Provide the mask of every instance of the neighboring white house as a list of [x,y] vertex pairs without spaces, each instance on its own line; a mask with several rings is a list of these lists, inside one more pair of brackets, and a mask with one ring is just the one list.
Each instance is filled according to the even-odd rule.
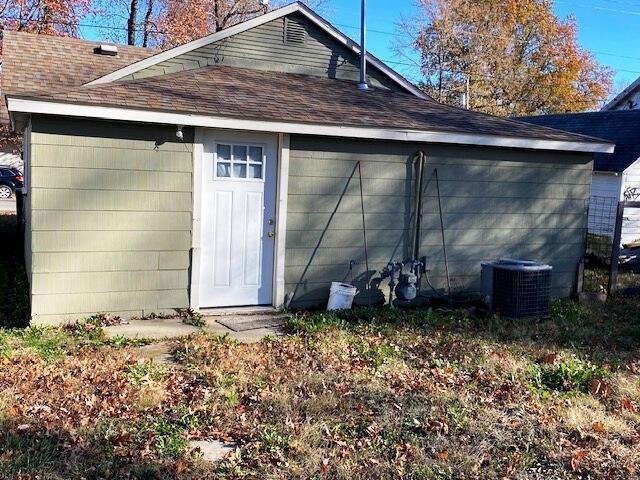
[[[618,200],[640,200],[640,108],[617,108],[635,97],[640,103],[640,78],[635,87],[630,86],[626,96],[620,95],[610,103],[610,109],[597,112],[525,117],[518,119],[529,123],[608,140],[616,144],[614,154],[596,154],[594,158],[594,167],[589,214],[589,232],[598,234],[612,236],[615,224],[614,219]],[[624,214],[622,245],[640,239],[640,209],[627,209]]]
[[5,166],[14,167],[23,172],[23,162],[22,157],[18,155],[10,152],[4,152],[0,151],[0,166]]
[[640,76],[636,81],[624,89],[602,108],[602,111],[627,110],[640,109]]

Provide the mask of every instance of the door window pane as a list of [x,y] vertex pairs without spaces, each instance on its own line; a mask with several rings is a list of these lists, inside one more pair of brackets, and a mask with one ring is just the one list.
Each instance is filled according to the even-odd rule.
[[249,160],[252,162],[258,163],[262,163],[263,158],[262,157],[262,148],[260,147],[256,147],[252,146],[250,147],[249,148]]
[[233,177],[236,178],[246,178],[246,164],[233,164]]
[[243,161],[241,162],[245,162],[247,157],[247,148],[246,146],[242,146],[234,145],[233,148],[233,153],[234,161],[238,162]]
[[230,145],[218,144],[217,147],[217,155],[218,161],[230,161],[231,159],[231,147]]
[[230,177],[231,175],[231,165],[230,163],[226,163],[218,162],[217,165],[217,177]]
[[249,164],[249,178],[260,179],[262,178],[262,165],[259,165]]

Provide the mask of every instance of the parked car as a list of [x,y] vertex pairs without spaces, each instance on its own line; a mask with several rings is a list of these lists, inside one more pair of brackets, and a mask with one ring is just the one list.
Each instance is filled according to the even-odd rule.
[[24,178],[22,174],[18,169],[11,167],[0,166],[0,199],[8,199],[15,193],[16,189],[23,187],[23,182]]

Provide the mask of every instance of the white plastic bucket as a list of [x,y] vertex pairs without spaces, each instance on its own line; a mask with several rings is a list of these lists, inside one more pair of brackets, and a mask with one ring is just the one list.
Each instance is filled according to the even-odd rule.
[[353,285],[339,282],[332,282],[330,290],[330,296],[328,301],[327,310],[351,309],[353,301],[357,290]]

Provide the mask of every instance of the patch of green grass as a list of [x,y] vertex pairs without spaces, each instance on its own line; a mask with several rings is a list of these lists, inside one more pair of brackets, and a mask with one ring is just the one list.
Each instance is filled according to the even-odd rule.
[[378,368],[392,361],[394,359],[401,357],[401,352],[393,346],[384,342],[372,343],[365,338],[355,336],[350,339],[350,342],[356,351],[359,357],[369,362],[373,368]]
[[581,361],[575,358],[571,358],[567,360],[548,365],[530,364],[529,371],[533,390],[546,396],[545,393],[556,392],[576,392],[589,393],[591,381],[605,379],[611,376],[610,371],[600,366],[587,362]]
[[198,327],[202,327],[206,326],[207,322],[202,314],[190,308],[182,310],[178,310],[178,314],[182,320],[183,323],[189,325]]
[[49,362],[57,360],[66,354],[65,344],[67,340],[67,336],[60,328],[45,326],[31,326],[26,328],[19,333],[19,337],[25,346],[33,350],[40,357]]
[[303,314],[298,315],[294,315],[287,320],[286,325],[287,328],[296,333],[311,335],[322,332],[329,329],[343,327],[345,326],[345,322],[335,314],[330,312],[325,312],[307,315]]
[[154,340],[147,338],[128,338],[121,335],[118,335],[105,340],[105,344],[109,345],[115,348],[138,347],[151,344]]
[[8,335],[4,332],[0,330],[0,358],[10,358],[12,355],[13,349],[8,340]]
[[163,364],[157,364],[150,360],[148,361],[139,363],[132,365],[127,368],[127,374],[131,376],[136,382],[141,383],[151,381],[158,381],[164,378],[166,378],[170,371],[169,365]]
[[103,341],[105,337],[105,333],[100,319],[95,317],[89,317],[89,318],[77,321],[71,324],[64,325],[61,329],[67,332],[73,337],[78,340],[93,342]]
[[106,346],[122,347],[129,346],[138,346],[150,342],[143,339],[130,340],[120,339],[106,339],[102,316],[94,316],[71,323],[59,326],[31,326],[24,328],[0,329],[0,357],[13,355],[21,353],[32,353],[49,362],[53,362],[65,356],[81,350],[96,349]]
[[139,441],[143,443],[151,438],[151,447],[154,452],[163,457],[178,458],[184,454],[188,446],[188,433],[202,426],[202,421],[200,417],[192,412],[187,404],[182,403],[177,407],[163,415],[149,417],[138,424],[135,431]]
[[590,312],[588,308],[583,304],[571,300],[563,299],[555,300],[551,305],[551,319],[555,321],[567,322],[576,322],[585,320],[589,318]]
[[264,449],[271,453],[282,453],[287,451],[291,440],[291,436],[282,433],[277,425],[267,424],[262,427],[259,433],[259,441],[261,442]]
[[387,334],[393,332],[394,327],[401,326],[405,327],[409,326],[419,329],[424,329],[464,322],[466,318],[464,313],[458,312],[439,313],[430,308],[425,308],[409,310],[394,309],[386,307],[381,308],[360,307],[349,310],[306,312],[301,312],[294,315],[288,320],[286,326],[294,333],[312,335],[331,329],[351,329],[360,333],[364,331],[374,333]]
[[452,402],[447,408],[447,418],[449,426],[454,429],[454,432],[461,432],[467,429],[468,425],[469,427],[468,413],[467,409],[456,402]]
[[0,425],[1,430],[0,437],[0,474],[3,478],[20,478],[19,475],[45,470],[55,465],[58,460],[57,455],[58,448],[62,445],[62,440],[52,435],[35,437],[28,433],[20,433],[15,431],[8,425]]

